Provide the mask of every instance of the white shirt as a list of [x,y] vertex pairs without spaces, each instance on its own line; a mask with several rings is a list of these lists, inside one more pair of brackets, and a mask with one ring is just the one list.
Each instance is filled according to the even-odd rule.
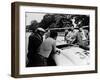
[[85,35],[85,33],[82,29],[82,40],[86,40],[87,39]]
[[47,58],[48,58],[52,50],[54,50],[55,52],[56,46],[56,40],[53,40],[55,39],[48,37],[50,38],[45,39],[41,45],[39,49],[39,53],[37,54],[39,54]]

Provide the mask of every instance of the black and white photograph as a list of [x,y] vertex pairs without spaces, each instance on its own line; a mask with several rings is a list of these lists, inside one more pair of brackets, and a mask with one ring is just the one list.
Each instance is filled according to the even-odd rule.
[[65,14],[57,14],[41,13],[37,13],[31,12],[33,13],[27,12],[25,13],[26,25],[26,32],[25,37],[26,43],[25,41],[26,51],[26,67],[32,67],[49,66],[74,66],[81,65],[82,66],[86,65],[90,65],[90,39],[89,35],[90,31],[89,32],[90,26],[90,17],[89,15]]
[[13,76],[18,77],[27,77],[46,76],[64,75],[75,74],[96,73],[97,73],[97,7],[92,6],[88,6],[68,5],[46,4],[32,3],[21,3],[17,2],[13,4],[14,8],[12,7],[13,20],[12,21],[12,70]]

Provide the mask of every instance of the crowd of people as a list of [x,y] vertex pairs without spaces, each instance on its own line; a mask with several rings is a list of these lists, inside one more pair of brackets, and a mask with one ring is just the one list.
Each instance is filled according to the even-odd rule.
[[[29,37],[28,50],[27,59],[28,57],[27,65],[25,66],[29,67],[42,66],[50,66],[54,65],[52,66],[56,65],[55,61],[53,59],[53,55],[56,54],[60,53],[59,49],[57,49],[56,45],[56,41],[58,34],[59,33],[55,30],[50,30],[50,27],[56,28],[54,27],[57,26],[62,26],[62,22],[60,20],[62,19],[57,19],[56,22],[57,24],[54,23],[54,19],[51,19],[54,17],[46,16],[44,18],[36,29],[34,30],[33,31]],[[63,21],[63,25],[65,29],[64,32],[65,36],[64,34],[64,39],[67,45],[68,44],[72,44],[77,45],[82,48],[88,50],[89,50],[89,25],[87,26],[83,26],[81,21],[78,22],[76,26],[74,26],[72,22],[68,21],[70,20],[68,19],[64,20]],[[43,35],[45,35],[45,39],[43,39]],[[61,23],[61,24],[59,23],[58,25],[59,20]],[[65,25],[66,22],[67,25]],[[59,27],[55,27],[57,28],[59,28]],[[57,14],[56,16],[58,16]],[[64,19],[66,18],[62,18]],[[67,29],[66,27],[67,26]]]
[[87,26],[83,27],[75,28],[73,27],[71,28],[66,31],[65,32],[65,40],[67,44],[71,44],[80,45],[78,46],[84,49],[89,50],[89,31]]

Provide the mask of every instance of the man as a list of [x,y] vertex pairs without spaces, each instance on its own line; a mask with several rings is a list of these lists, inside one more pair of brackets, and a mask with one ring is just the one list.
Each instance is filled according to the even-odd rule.
[[[40,49],[38,54],[41,55],[43,57],[43,60],[42,59],[43,63],[45,63],[44,66],[47,66],[48,64],[49,63],[49,66],[51,62],[53,64],[54,61],[52,60],[51,56],[56,53],[56,38],[57,38],[57,35],[58,35],[57,32],[54,31],[50,31],[50,37],[49,37],[43,41],[43,43],[41,44]],[[49,62],[48,62],[48,58],[49,58]],[[49,57],[50,57],[50,58]],[[55,64],[55,63],[54,64]]]
[[32,33],[29,37],[28,53],[27,56],[28,60],[28,64],[25,66],[30,67],[36,66],[40,66],[43,64],[37,64],[40,63],[40,59],[41,57],[36,53],[38,53],[38,49],[43,41],[43,36],[45,32],[46,31],[42,28],[36,28],[38,29],[34,32],[36,33]]
[[76,39],[76,31],[75,31],[73,26],[70,28],[69,28],[67,33],[65,37],[65,41],[69,44],[74,44]]
[[89,50],[89,42],[88,37],[89,39],[89,34],[87,30],[85,30],[81,27],[80,26],[79,31],[77,35],[77,41],[80,47],[85,49],[88,50]]

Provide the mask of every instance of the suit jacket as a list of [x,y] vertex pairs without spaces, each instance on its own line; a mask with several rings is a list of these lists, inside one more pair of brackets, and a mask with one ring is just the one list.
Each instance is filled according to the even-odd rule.
[[32,55],[37,53],[38,51],[38,49],[43,41],[43,37],[40,35],[36,33],[35,34],[31,34],[29,37],[28,52],[28,55],[32,56]]

